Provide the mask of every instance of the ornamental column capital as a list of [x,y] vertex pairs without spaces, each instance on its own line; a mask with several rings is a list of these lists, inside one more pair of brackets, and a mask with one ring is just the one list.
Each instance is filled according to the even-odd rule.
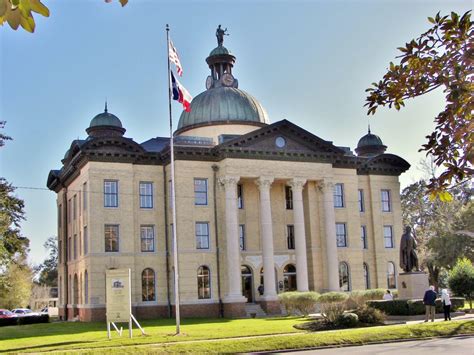
[[306,179],[302,178],[294,178],[288,182],[288,184],[294,191],[297,190],[302,190],[307,181]]
[[219,183],[227,188],[234,188],[237,184],[239,182],[240,178],[239,176],[227,175],[226,175],[218,178]]
[[255,182],[260,191],[265,190],[269,190],[274,180],[274,177],[268,176],[260,176]]
[[332,179],[326,178],[322,179],[324,180],[319,180],[316,185],[317,187],[318,188],[324,192],[332,192],[334,188],[334,184],[332,181]]

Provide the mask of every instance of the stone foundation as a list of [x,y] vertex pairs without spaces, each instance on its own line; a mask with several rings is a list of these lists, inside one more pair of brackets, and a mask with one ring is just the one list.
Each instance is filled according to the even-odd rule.
[[401,299],[423,299],[425,291],[429,288],[429,283],[427,274],[423,272],[410,272],[408,273],[400,273],[398,279],[398,297]]
[[261,307],[266,313],[268,315],[281,315],[281,310],[279,301],[271,301],[261,300],[263,301],[258,302]]
[[246,317],[245,304],[245,303],[240,302],[238,303],[224,303],[223,305],[224,313],[224,317],[227,318],[242,318]]

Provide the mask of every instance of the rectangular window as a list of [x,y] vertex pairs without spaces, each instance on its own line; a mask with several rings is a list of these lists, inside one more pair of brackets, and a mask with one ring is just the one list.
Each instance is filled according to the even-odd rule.
[[70,237],[68,238],[67,253],[67,261],[70,261],[71,260],[72,252],[71,254],[72,244],[72,238]]
[[238,201],[237,199],[239,209],[243,209],[244,208],[243,193],[243,186],[240,184],[238,184],[237,187],[237,193]]
[[293,208],[293,195],[291,186],[285,186],[285,195],[286,209],[288,210],[292,210]]
[[339,183],[334,185],[334,207],[340,208],[344,207],[344,193],[343,184]]
[[196,179],[198,178],[194,179],[194,187],[195,201],[195,205],[207,205],[208,203],[207,188],[208,190],[208,183],[207,179]]
[[77,259],[77,236],[78,235],[74,234],[73,241],[74,245],[73,243],[73,253],[74,259]]
[[83,183],[83,210],[86,210],[87,208],[87,182]]
[[118,207],[118,181],[114,180],[104,180],[104,207]]
[[294,225],[287,225],[287,245],[288,249],[295,249],[294,229]]
[[78,248],[78,253],[80,257],[82,254],[83,249],[81,248],[83,247],[82,240],[82,233],[83,232],[79,231]]
[[362,189],[359,189],[358,192],[358,198],[359,212],[363,212],[365,211],[364,198],[364,194]]
[[384,226],[384,242],[385,248],[392,248],[394,247],[392,230],[392,226]]
[[154,226],[149,225],[147,226],[142,225],[140,228],[141,250],[143,252],[154,252],[155,250]]
[[76,220],[77,216],[77,195],[74,195],[73,198],[73,219]]
[[72,219],[72,199],[69,199],[68,202],[68,206],[67,217],[68,223],[70,223]]
[[368,243],[367,238],[366,227],[367,226],[363,225],[361,227],[361,234],[362,248],[364,249],[368,249]]
[[390,190],[381,190],[381,194],[382,210],[384,212],[390,212],[391,210],[391,201]]
[[105,246],[105,252],[118,252],[119,250],[119,225],[106,225],[104,226]]
[[347,247],[347,243],[346,224],[344,223],[336,223],[336,233],[337,243],[337,247]]
[[61,263],[62,261],[62,256],[63,252],[62,247],[62,242],[60,239],[58,242],[58,262]]
[[245,230],[245,225],[241,224],[240,226],[239,224],[239,238],[240,250],[246,250]]
[[140,208],[153,208],[153,183],[151,182],[140,182],[139,186],[139,190]]
[[84,245],[84,255],[87,255],[88,253],[88,231],[87,226],[84,226],[83,235],[84,241],[83,239]]
[[196,248],[199,249],[209,249],[209,224],[206,222],[196,222],[195,228],[196,244]]

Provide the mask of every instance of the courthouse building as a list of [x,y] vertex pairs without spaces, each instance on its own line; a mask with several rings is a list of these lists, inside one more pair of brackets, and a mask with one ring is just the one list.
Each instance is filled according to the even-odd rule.
[[[388,153],[380,138],[370,132],[361,138],[354,153],[348,147],[339,147],[287,120],[272,123],[262,105],[252,96],[241,89],[232,72],[236,57],[220,44],[206,59],[210,69],[205,91],[193,99],[190,112],[182,112],[175,135],[175,157],[177,233],[181,312],[183,316],[242,317],[251,309],[270,314],[279,313],[278,293],[291,290],[318,292],[374,288],[395,288],[397,283],[398,244],[402,232],[399,175],[410,167],[404,159]],[[60,315],[65,318],[77,317],[84,321],[105,319],[105,271],[112,268],[131,268],[133,313],[139,318],[167,317],[173,312],[174,296],[172,225],[170,198],[170,147],[168,137],[154,137],[140,144],[125,136],[124,121],[106,110],[91,119],[85,140],[74,140],[65,155],[60,170],[51,170],[46,186],[57,194],[59,249],[59,299]]]

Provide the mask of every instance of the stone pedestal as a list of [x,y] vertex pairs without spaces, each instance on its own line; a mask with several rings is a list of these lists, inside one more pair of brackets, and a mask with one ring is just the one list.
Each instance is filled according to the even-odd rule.
[[410,272],[406,273],[400,273],[398,279],[398,299],[423,299],[425,291],[429,288],[429,283],[427,274],[423,272]]

